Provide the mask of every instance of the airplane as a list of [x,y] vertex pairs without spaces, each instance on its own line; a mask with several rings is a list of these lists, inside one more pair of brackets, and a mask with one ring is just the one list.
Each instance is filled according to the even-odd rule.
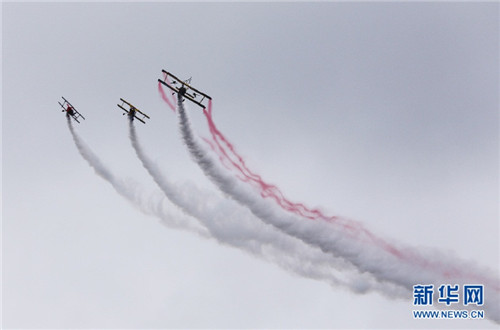
[[[122,114],[125,115],[126,112],[127,114],[130,119],[130,120],[134,120],[134,118],[140,121],[145,124],[144,118],[145,119],[150,119],[150,117],[144,113],[139,110],[134,106],[122,98],[119,99],[122,101],[122,104],[117,104],[125,113]],[[124,108],[124,104],[126,104],[129,106],[129,110],[128,110]],[[139,115],[143,118],[139,118],[138,116]]]
[[[211,100],[211,97],[204,93],[191,86],[191,77],[187,80],[183,81],[178,78],[172,74],[164,70],[161,71],[164,73],[164,79],[158,79],[158,81],[169,88],[175,92],[171,94],[177,93],[179,98],[186,98],[198,105],[204,109],[206,108],[206,105],[202,102],[207,99]],[[196,99],[197,97],[201,97],[201,99]]]
[[68,101],[63,97],[61,98],[65,101],[62,103],[58,101],[59,105],[63,108],[62,112],[66,112],[67,117],[71,117],[70,116],[77,122],[80,123],[79,118],[85,119],[76,109],[75,107],[71,105],[69,101]]

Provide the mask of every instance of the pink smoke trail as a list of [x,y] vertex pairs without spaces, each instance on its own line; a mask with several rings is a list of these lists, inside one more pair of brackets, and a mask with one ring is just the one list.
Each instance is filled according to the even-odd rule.
[[[208,108],[203,111],[207,120],[208,126],[212,136],[213,143],[208,143],[207,139],[203,140],[209,144],[210,148],[218,154],[220,160],[227,169],[228,167],[228,162],[237,170],[239,179],[243,181],[255,185],[261,192],[261,196],[265,198],[271,198],[284,209],[303,217],[310,219],[316,219],[321,218],[328,221],[342,221],[333,216],[325,216],[320,210],[314,209],[310,209],[301,203],[295,203],[288,200],[277,186],[268,183],[263,180],[260,175],[253,173],[247,166],[243,158],[237,152],[234,147],[220,131],[216,126],[212,117],[212,102],[209,98],[208,104]],[[158,82],[158,89],[164,101],[168,104],[171,109],[175,112],[175,108],[168,98],[160,82]],[[353,223],[346,226],[349,228],[357,227]],[[226,147],[229,150],[230,154],[226,151]],[[169,83],[168,79],[165,79],[166,83]],[[225,146],[221,145],[221,141]]]
[[[209,144],[210,148],[217,153],[222,164],[226,169],[231,164],[237,171],[237,177],[242,181],[252,184],[260,189],[262,198],[271,198],[283,209],[310,220],[321,219],[325,221],[334,223],[343,227],[351,236],[359,239],[371,241],[397,257],[404,258],[406,257],[396,248],[380,238],[377,237],[358,223],[352,220],[348,220],[335,216],[326,216],[319,210],[315,209],[311,210],[301,203],[294,203],[288,200],[277,186],[265,182],[260,175],[254,173],[247,167],[243,157],[238,154],[234,147],[220,131],[216,126],[212,117],[212,101],[209,99],[207,109],[203,109],[212,137],[213,142],[209,142],[205,138],[204,141]],[[166,96],[160,82],[158,87],[163,99],[170,105],[171,104]],[[221,143],[222,142],[229,150],[233,156],[229,155],[226,149]],[[236,158],[236,162],[233,158]]]
[[167,104],[171,109],[171,110],[175,112],[175,106],[171,103],[162,87],[162,85],[159,81],[158,83],[158,90],[162,98]]
[[[212,135],[213,143],[208,143],[212,150],[216,151],[220,158],[223,157],[230,162],[237,171],[244,177],[239,180],[250,183],[254,183],[261,191],[261,196],[272,198],[281,207],[286,210],[303,217],[313,220],[320,219],[329,222],[338,224],[344,228],[351,236],[359,240],[371,243],[383,249],[394,256],[408,263],[415,263],[425,269],[434,269],[440,266],[434,262],[420,256],[411,251],[405,251],[398,248],[372,233],[356,221],[344,219],[340,217],[325,215],[321,210],[315,209],[310,209],[305,205],[301,203],[295,203],[288,200],[277,186],[265,182],[260,175],[253,173],[247,166],[242,156],[238,154],[234,146],[220,131],[216,126],[213,120],[212,113],[212,103],[210,99],[207,108],[203,110],[210,131]],[[443,270],[443,275],[448,278],[464,274],[464,271],[456,267],[452,266]],[[466,274],[486,282],[487,278],[473,274],[469,274],[465,271]],[[497,291],[500,290],[498,283],[491,286]],[[226,146],[230,153],[223,147]]]
[[[318,246],[325,252],[329,251],[350,261],[362,269],[369,271],[382,279],[403,283],[411,289],[413,284],[432,279],[426,276],[433,274],[439,274],[439,278],[435,278],[436,282],[446,279],[453,281],[472,281],[486,284],[495,291],[500,291],[498,280],[489,277],[487,273],[475,270],[458,260],[449,260],[435,251],[431,254],[423,253],[418,249],[390,244],[361,226],[348,227],[343,223],[341,228],[331,227],[333,236],[325,234],[325,230],[329,231],[328,227],[314,227],[320,230],[313,230],[314,222],[320,226],[326,223],[338,223],[339,218],[331,222],[307,221],[301,223],[294,221],[288,222],[291,218],[272,212],[268,205],[260,202],[248,191],[243,190],[236,185],[231,178],[219,170],[197,142],[192,132],[181,101],[178,105],[181,132],[185,143],[193,158],[200,166],[208,177],[224,192],[246,207],[264,222],[270,224],[292,236],[299,238],[308,244]],[[385,254],[377,254],[377,251],[384,251],[393,258],[382,263]],[[408,272],[408,267],[419,267]],[[367,253],[370,258],[369,260],[363,260]],[[366,246],[358,243],[369,243]],[[436,259],[430,256],[439,255]]]
[[[380,246],[392,254],[401,258],[403,256],[400,251],[383,240],[375,236],[358,223],[354,221],[350,221],[334,216],[328,217],[318,210],[310,210],[304,205],[300,203],[294,203],[285,198],[283,194],[277,186],[265,182],[260,175],[253,173],[246,165],[244,160],[236,151],[234,147],[220,131],[216,126],[212,117],[212,101],[208,100],[208,110],[204,109],[204,113],[211,133],[213,142],[204,139],[211,149],[217,153],[221,162],[225,168],[229,169],[230,164],[236,169],[238,173],[237,177],[242,181],[256,185],[261,191],[262,198],[271,198],[282,208],[295,214],[312,220],[316,219],[320,219],[340,225],[351,235],[360,239],[366,238]],[[166,96],[160,82],[158,87],[162,97],[172,109],[171,104]],[[221,144],[221,140],[226,146],[237,160],[236,162]]]
[[[256,185],[261,191],[261,196],[272,198],[281,207],[286,210],[303,217],[313,220],[319,219],[341,225],[351,236],[364,241],[369,241],[385,250],[396,257],[407,262],[415,262],[425,268],[432,268],[437,265],[413,253],[402,251],[381,238],[376,236],[360,224],[352,220],[348,220],[335,216],[329,216],[324,214],[321,210],[315,209],[310,209],[305,205],[301,203],[295,203],[288,200],[277,186],[265,182],[261,176],[251,171],[247,166],[242,156],[238,154],[234,146],[222,133],[216,126],[213,120],[212,113],[212,103],[210,99],[207,108],[203,111],[206,118],[213,141],[217,147],[210,143],[212,150],[216,151],[220,158],[223,157],[244,177],[239,180]],[[462,272],[454,268],[445,270],[445,276],[454,276]]]
[[[383,240],[374,235],[355,221],[348,221],[336,216],[326,216],[319,210],[315,209],[311,210],[301,203],[295,203],[288,200],[277,186],[265,182],[260,175],[254,173],[247,167],[243,158],[236,151],[234,147],[221,132],[217,128],[212,117],[212,103],[209,99],[208,106],[208,110],[204,109],[204,113],[211,133],[213,141],[217,145],[219,157],[223,156],[227,160],[238,170],[239,174],[243,175],[243,181],[256,184],[261,190],[261,196],[265,198],[270,197],[282,208],[295,214],[312,220],[319,219],[339,224],[352,235],[359,238],[366,237],[392,254],[399,257],[403,257],[403,255],[399,250]],[[222,141],[239,162],[234,161],[227,152],[225,148],[221,145]],[[216,151],[213,144],[210,143],[211,148]]]
[[[322,220],[340,226],[345,234],[361,242],[369,243],[381,248],[396,258],[408,264],[413,264],[418,265],[421,269],[434,270],[439,269],[442,275],[446,278],[453,278],[459,276],[463,276],[476,279],[484,283],[490,282],[488,278],[468,271],[463,269],[459,266],[449,264],[445,267],[437,261],[430,260],[419,253],[405,248],[401,249],[381,238],[371,232],[358,222],[340,217],[326,215],[318,209],[310,209],[302,203],[294,203],[285,198],[280,189],[276,186],[265,182],[260,175],[254,173],[247,167],[243,157],[239,155],[234,147],[216,126],[212,117],[212,103],[210,99],[207,108],[203,110],[205,116],[212,136],[212,142],[207,139],[203,139],[215,153],[219,156],[219,160],[227,170],[231,166],[237,170],[236,177],[240,180],[258,187],[261,191],[262,198],[271,198],[283,209],[305,218],[312,220]],[[500,288],[496,281],[491,286],[494,290],[498,292]]]
[[[322,218],[326,220],[334,220],[338,217],[324,215],[319,209],[311,209],[301,203],[292,202],[288,200],[277,186],[264,181],[261,176],[251,171],[246,164],[242,156],[238,154],[235,148],[220,131],[215,125],[212,116],[212,104],[210,99],[208,105],[208,110],[204,109],[204,114],[207,120],[208,125],[214,141],[217,145],[220,153],[222,153],[226,158],[231,160],[232,165],[240,172],[244,174],[247,182],[251,182],[259,188],[263,197],[269,197],[273,199],[284,209],[306,218],[313,219]],[[226,153],[226,147],[231,154]],[[225,147],[220,144],[221,141],[225,146]]]
[[[171,109],[175,112],[176,110],[174,105],[176,102],[177,101],[175,95],[174,97],[174,93],[171,93],[171,98],[172,98],[171,102],[168,98],[168,97],[163,89],[162,85],[159,80],[158,83],[158,90],[161,95],[162,99],[168,104]],[[163,72],[164,77],[163,81],[169,86],[171,87],[171,83],[168,79],[168,78],[167,74]]]

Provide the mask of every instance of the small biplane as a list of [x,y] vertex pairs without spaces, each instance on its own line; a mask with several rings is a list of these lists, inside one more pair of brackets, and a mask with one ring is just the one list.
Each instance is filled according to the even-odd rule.
[[158,79],[158,81],[169,88],[175,93],[171,94],[177,93],[179,98],[183,101],[182,97],[185,98],[205,109],[207,107],[204,103],[207,99],[211,101],[211,97],[195,88],[190,85],[191,81],[191,77],[187,80],[183,81],[178,78],[172,74],[162,69],[164,75],[164,79]]
[[69,101],[68,101],[63,97],[61,98],[65,101],[62,103],[58,101],[59,105],[63,108],[62,112],[66,112],[66,114],[69,119],[70,115],[76,122],[80,123],[79,118],[85,119],[76,109],[75,107],[71,105]]
[[[150,119],[150,117],[146,114],[142,112],[134,106],[125,100],[121,98],[119,99],[122,101],[122,105],[118,104],[116,105],[126,112],[122,114],[124,115],[127,114],[130,119],[130,120],[134,120],[134,118],[140,121],[145,124],[145,118]],[[126,103],[129,107],[129,110],[125,109],[124,106]]]

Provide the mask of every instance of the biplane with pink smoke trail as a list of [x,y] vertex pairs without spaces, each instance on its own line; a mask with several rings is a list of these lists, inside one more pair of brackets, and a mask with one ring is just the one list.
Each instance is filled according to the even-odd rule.
[[162,69],[164,76],[163,81],[162,79],[158,79],[159,82],[166,86],[174,92],[171,94],[177,94],[181,101],[185,98],[196,104],[204,109],[207,107],[206,101],[211,100],[211,97],[190,85],[192,79],[190,78],[184,81],[178,78],[174,75]]

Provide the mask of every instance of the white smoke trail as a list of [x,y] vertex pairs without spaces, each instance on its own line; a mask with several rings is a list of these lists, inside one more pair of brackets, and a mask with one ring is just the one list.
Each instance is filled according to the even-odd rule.
[[148,197],[144,197],[145,193],[138,185],[131,182],[116,178],[111,172],[91,150],[79,136],[75,131],[70,117],[67,117],[68,126],[75,144],[80,154],[94,170],[96,174],[111,184],[115,191],[130,202],[141,211],[147,215],[155,216],[161,219],[164,224],[169,227],[183,229],[187,229],[193,231],[202,236],[206,237],[208,233],[196,223],[186,217],[175,216],[167,211],[165,197],[159,192]]
[[[229,199],[222,198],[212,193],[202,191],[191,185],[178,186],[169,181],[158,167],[145,153],[138,140],[133,121],[129,121],[129,136],[134,149],[143,166],[171,202],[176,205],[186,214],[198,220],[219,243],[238,248],[253,255],[274,263],[287,270],[305,277],[324,281],[337,286],[348,287],[353,291],[360,293],[372,289],[390,295],[403,297],[405,292],[393,285],[384,285],[384,290],[380,289],[380,285],[370,275],[360,274],[343,260],[321,252],[318,248],[309,246],[297,239],[284,234],[271,227],[259,221],[246,209]],[[338,267],[352,275],[346,279],[344,274],[338,272]],[[332,267],[333,263],[337,267]],[[356,277],[356,281],[351,280]]]
[[[179,190],[172,187],[161,175],[157,168],[147,158],[142,151],[135,136],[135,131],[131,131],[131,139],[138,154],[142,156],[145,165],[151,173],[155,173],[154,177],[158,184],[164,188],[164,194],[145,197],[145,193],[135,184],[116,178],[112,173],[91,150],[84,142],[75,131],[70,118],[68,118],[68,126],[75,144],[80,154],[94,170],[96,174],[111,184],[115,191],[147,215],[152,215],[161,219],[166,226],[175,228],[186,229],[193,231],[206,238],[214,237],[220,242],[237,247],[255,255],[261,255],[266,259],[279,265],[283,268],[306,277],[328,281],[331,285],[348,285],[341,279],[337,279],[334,270],[327,268],[328,262],[321,260],[329,257],[323,256],[313,249],[303,248],[299,240],[296,245],[287,242],[288,238],[283,238],[284,243],[276,242],[282,249],[264,245],[245,233],[252,232],[247,225],[255,225],[255,221],[244,221],[250,214],[245,210],[240,208],[240,213],[223,206],[219,205],[210,212],[206,208],[196,209],[196,203],[187,204],[187,200],[194,200],[194,196],[204,196],[205,204],[213,204],[213,197],[196,190],[196,188],[187,189],[176,196]],[[210,225],[210,232],[203,227],[192,223],[192,217],[172,215],[165,208],[165,191],[169,191],[169,195],[180,204],[184,203],[184,208],[188,207],[199,215],[205,212],[212,215],[212,222],[204,221]],[[371,286],[372,279],[365,275],[359,274],[359,281],[351,284],[353,291],[363,292]],[[226,218],[239,220],[228,227],[228,221],[222,217],[216,218],[214,214],[222,215]],[[265,228],[253,229],[253,232],[266,232]],[[393,294],[398,293],[398,288],[392,289]],[[285,248],[288,254],[282,253]]]
[[442,284],[485,284],[485,303],[484,308],[486,317],[496,322],[500,322],[499,285],[498,276],[493,275],[491,270],[481,269],[447,254],[436,251],[418,251],[409,247],[397,247],[393,244],[398,253],[391,253],[381,245],[373,244],[369,237],[361,237],[353,236],[341,226],[329,222],[305,220],[286,213],[245,186],[233,177],[224,172],[196,139],[192,132],[183,104],[179,100],[178,105],[178,113],[181,132],[183,140],[192,156],[204,172],[216,185],[223,192],[241,204],[247,207],[253,214],[264,222],[291,236],[299,239],[309,245],[318,247],[324,252],[343,259],[352,264],[360,271],[369,273],[382,283],[389,282],[412,291],[413,285],[422,284],[432,284],[437,287]]

